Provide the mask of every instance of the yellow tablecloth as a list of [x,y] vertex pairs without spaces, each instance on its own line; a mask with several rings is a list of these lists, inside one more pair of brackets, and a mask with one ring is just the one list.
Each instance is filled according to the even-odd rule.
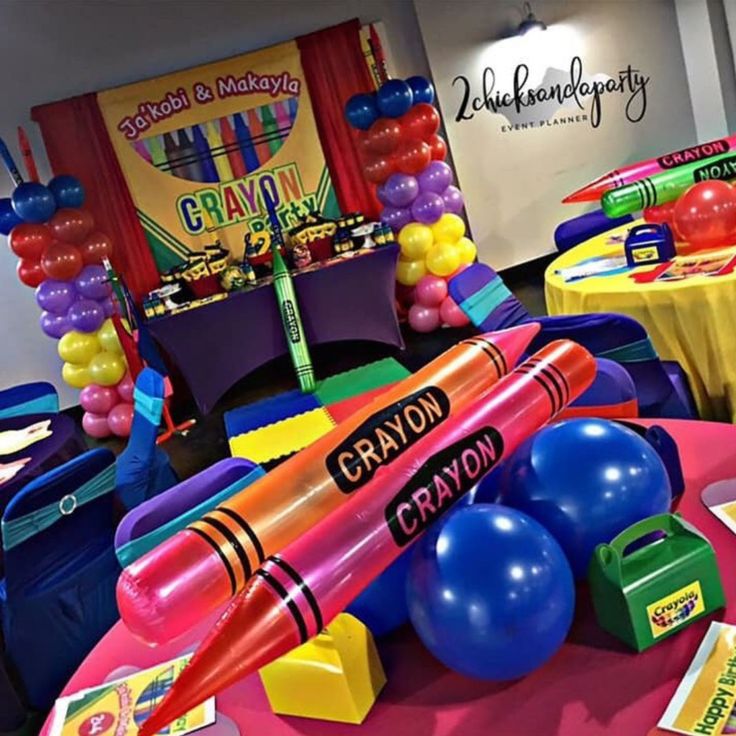
[[[717,276],[696,276],[680,281],[637,284],[625,273],[609,276],[597,276],[567,283],[554,271],[575,266],[592,257],[611,257],[623,255],[623,243],[611,240],[617,236],[623,236],[635,223],[623,226],[591,239],[562,254],[551,263],[545,274],[545,294],[548,311],[550,315],[601,312],[619,312],[635,318],[646,328],[661,359],[677,361],[686,371],[702,418],[736,422],[736,274]],[[638,267],[635,272],[651,270],[652,266]]]

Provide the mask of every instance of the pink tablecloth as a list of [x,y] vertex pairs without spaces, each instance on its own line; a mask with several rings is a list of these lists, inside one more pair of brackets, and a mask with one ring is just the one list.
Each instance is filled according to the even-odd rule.
[[[702,620],[642,655],[635,655],[598,628],[593,617],[586,588],[580,588],[576,620],[566,645],[547,665],[525,679],[509,684],[492,684],[467,679],[445,669],[424,648],[408,626],[378,643],[389,682],[363,725],[359,727],[304,719],[275,717],[270,711],[258,676],[249,677],[217,698],[218,724],[200,732],[204,736],[354,736],[358,733],[375,736],[514,736],[525,734],[540,736],[644,736],[653,729],[687,667],[711,619]],[[729,608],[716,614],[715,619],[736,623],[736,538],[700,503],[700,491],[711,482],[736,476],[736,426],[682,421],[663,421],[680,446],[687,486],[679,511],[709,537],[717,551]],[[66,694],[171,658],[191,647],[191,640],[158,649],[149,649],[134,641],[119,622],[91,653],[64,690]]]

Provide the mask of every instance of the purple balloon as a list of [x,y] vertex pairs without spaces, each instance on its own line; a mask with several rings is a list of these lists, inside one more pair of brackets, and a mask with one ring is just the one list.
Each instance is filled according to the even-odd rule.
[[434,160],[429,163],[424,170],[419,173],[417,177],[419,188],[421,192],[433,192],[437,194],[442,194],[453,181],[453,172],[449,165],[442,161]]
[[444,203],[445,211],[449,213],[460,214],[464,207],[464,198],[462,192],[456,187],[451,185],[447,187],[441,195]]
[[100,303],[103,309],[105,318],[109,318],[114,314],[118,313],[117,304],[114,298],[111,296],[105,299]]
[[81,299],[73,304],[70,308],[68,313],[68,317],[73,329],[82,332],[89,333],[94,332],[99,329],[105,318],[104,310],[99,304],[94,301],[87,299]]
[[85,266],[76,277],[74,283],[79,294],[83,297],[95,300],[100,300],[109,296],[112,292],[105,269],[102,265],[95,264]]
[[405,174],[397,173],[391,175],[386,181],[383,186],[383,194],[389,206],[398,208],[405,207],[411,204],[417,196],[419,192],[419,186],[415,177]]
[[384,184],[379,184],[376,188],[376,196],[380,203],[385,206],[390,206],[390,202],[386,199],[384,187]]
[[44,311],[41,315],[39,322],[42,330],[46,335],[55,339],[59,339],[73,328],[67,316]]
[[411,213],[414,220],[423,224],[431,224],[437,221],[444,213],[444,204],[441,196],[433,192],[423,192],[417,196],[411,207]]
[[38,306],[43,310],[58,315],[65,315],[69,308],[74,302],[76,298],[76,294],[74,286],[71,281],[62,281],[51,279],[46,279],[37,287],[35,295]]
[[412,216],[410,208],[399,208],[388,206],[382,210],[380,218],[383,223],[390,226],[394,233],[398,233],[403,227],[412,221]]

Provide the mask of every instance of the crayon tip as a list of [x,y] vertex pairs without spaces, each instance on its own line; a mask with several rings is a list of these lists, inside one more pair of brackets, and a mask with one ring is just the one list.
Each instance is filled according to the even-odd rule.
[[585,202],[598,201],[605,192],[618,186],[617,182],[621,182],[621,178],[617,179],[614,172],[602,176],[563,198],[562,203],[580,203]]
[[492,343],[503,352],[509,372],[515,366],[541,328],[540,322],[529,322],[507,329],[485,333],[478,337]]
[[148,719],[140,727],[138,736],[152,736],[162,730],[169,724],[209,698],[281,656],[302,643],[296,626],[285,609],[282,601],[260,577],[254,577],[240,595],[236,597],[199,647],[185,668]]

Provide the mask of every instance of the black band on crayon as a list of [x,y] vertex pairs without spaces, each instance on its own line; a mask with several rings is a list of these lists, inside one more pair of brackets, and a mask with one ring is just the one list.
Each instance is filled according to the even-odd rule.
[[494,344],[478,338],[473,338],[466,341],[469,344],[479,346],[490,359],[496,369],[498,377],[505,375],[508,371],[505,358],[500,350]]
[[618,170],[611,171],[614,182],[614,187],[612,188],[617,188],[623,186],[624,184],[623,178],[621,174]]
[[273,556],[268,559],[282,569],[297,585],[306,599],[313,613],[318,631],[322,630],[324,626],[323,619],[319,605],[313,593],[300,575],[284,560],[277,556]]
[[196,534],[206,541],[216,552],[224,565],[230,581],[231,587],[231,594],[234,595],[237,593],[237,587],[235,574],[228,559],[221,549],[219,545],[206,534],[205,532],[198,528],[192,527],[188,527],[187,530]]
[[538,371],[548,379],[558,397],[560,410],[564,406],[567,394],[566,387],[564,380],[561,382],[556,374],[550,370],[550,364],[539,366],[539,359],[532,359],[529,362],[534,364]]
[[570,388],[566,378],[560,369],[555,365],[550,363],[547,367],[557,378],[559,382],[563,388],[565,395],[565,401],[569,400],[570,396]]
[[252,543],[256,553],[259,563],[263,563],[265,558],[265,553],[262,544],[249,524],[236,512],[230,508],[226,507],[216,507],[216,511],[224,514],[236,522],[243,530],[249,538]]
[[532,379],[536,381],[545,391],[551,403],[553,414],[556,414],[559,410],[557,406],[556,398],[544,379],[535,369],[534,367],[527,367],[529,368],[520,367],[517,371],[522,374],[530,375]]
[[235,552],[240,562],[246,580],[251,577],[252,572],[249,559],[246,552],[237,536],[222,522],[208,515],[203,517],[200,522],[209,524],[223,535]]
[[266,570],[262,568],[256,571],[256,576],[261,578],[270,585],[273,590],[281,597],[292,616],[299,630],[301,643],[305,643],[308,639],[308,635],[306,623],[298,607],[293,600],[284,586],[272,575]]

